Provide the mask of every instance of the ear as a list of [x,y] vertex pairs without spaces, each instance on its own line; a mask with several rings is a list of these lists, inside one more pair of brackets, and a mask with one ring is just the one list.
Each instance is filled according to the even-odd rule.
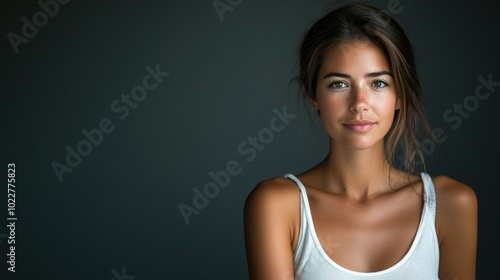
[[317,97],[313,94],[309,94],[309,101],[310,101],[312,106],[315,111],[319,111],[319,104],[317,100]]
[[397,98],[395,109],[395,110],[399,110],[400,108],[400,104],[401,102],[399,98]]

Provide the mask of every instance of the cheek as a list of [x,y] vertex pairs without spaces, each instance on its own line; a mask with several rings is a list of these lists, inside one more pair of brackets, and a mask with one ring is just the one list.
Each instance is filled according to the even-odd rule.
[[324,112],[325,114],[332,115],[339,114],[345,110],[346,110],[347,106],[347,102],[341,98],[335,98],[335,97],[331,95],[330,96],[326,95],[328,96],[323,96],[319,98],[318,97],[320,112]]
[[334,130],[335,131],[338,124],[339,120],[343,119],[348,112],[348,106],[346,101],[340,98],[335,98],[331,96],[327,96],[329,97],[318,98],[320,111],[319,112],[321,121],[323,125],[327,132],[331,135],[335,134]]
[[396,109],[397,100],[395,96],[396,95],[391,95],[384,98],[381,98],[375,102],[377,102],[377,108],[383,112],[387,113],[388,114],[394,114]]
[[396,110],[396,98],[393,98],[389,97],[387,98],[383,98],[377,101],[377,102],[373,108],[373,109],[378,117],[381,124],[385,126],[390,127],[393,123]]

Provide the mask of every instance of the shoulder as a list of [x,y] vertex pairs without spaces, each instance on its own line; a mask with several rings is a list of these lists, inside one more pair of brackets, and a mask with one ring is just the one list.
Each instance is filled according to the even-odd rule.
[[294,181],[286,178],[274,178],[258,183],[251,191],[245,200],[244,213],[244,231],[245,243],[247,254],[247,260],[251,279],[276,279],[293,272],[293,249],[295,245],[297,237],[299,218],[300,200],[299,191]]
[[477,237],[478,220],[477,213],[477,198],[473,189],[466,184],[445,176],[435,176],[433,179],[436,191],[436,218],[435,223],[439,246],[440,261],[439,266],[439,279],[448,279],[455,278],[456,275],[461,275],[467,279],[474,279],[476,263]]
[[256,207],[266,207],[279,208],[289,206],[295,202],[300,202],[296,199],[299,197],[299,190],[295,182],[289,179],[282,177],[277,177],[259,182],[251,191],[248,195],[245,201],[245,210],[249,210]]
[[286,178],[274,178],[258,183],[246,198],[244,206],[244,223],[246,235],[249,239],[252,236],[258,236],[262,237],[266,236],[273,240],[271,243],[279,242],[276,240],[290,241],[287,246],[295,242],[298,231],[300,204],[300,192],[295,182]]
[[436,223],[438,232],[443,237],[452,234],[458,230],[464,230],[464,228],[472,228],[476,227],[477,221],[477,212],[478,204],[476,194],[472,187],[464,183],[446,176],[441,175],[439,176],[434,176],[433,181],[436,193]]
[[462,182],[456,180],[447,176],[440,175],[432,177],[436,193],[436,198],[439,202],[441,208],[445,208],[451,210],[465,210],[477,207],[477,198],[475,192],[472,187]]

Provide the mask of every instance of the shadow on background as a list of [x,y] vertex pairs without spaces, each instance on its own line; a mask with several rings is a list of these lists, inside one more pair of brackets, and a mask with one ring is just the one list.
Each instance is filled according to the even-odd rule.
[[[243,237],[242,206],[247,194],[260,181],[271,177],[300,172],[318,162],[325,155],[327,140],[314,116],[299,101],[296,88],[288,86],[296,71],[298,45],[307,27],[339,2],[325,1],[169,1],[114,1],[96,2],[41,0],[1,4],[1,39],[0,89],[2,93],[1,152],[2,175],[0,245],[0,279],[247,279],[247,272]],[[499,3],[492,1],[435,3],[413,0],[370,1],[380,8],[391,9],[409,33],[416,47],[425,104],[431,125],[439,130],[443,140],[441,162],[430,174],[445,174],[472,186],[479,197],[478,280],[496,274],[493,261],[499,248],[492,222],[498,212],[497,163],[499,138],[496,112],[499,101],[500,84],[498,24]],[[15,163],[15,205],[11,216],[8,211],[8,163]],[[14,253],[15,273],[9,272],[9,261]],[[430,160],[437,156],[432,147],[427,147]],[[14,237],[7,226],[15,221]]]

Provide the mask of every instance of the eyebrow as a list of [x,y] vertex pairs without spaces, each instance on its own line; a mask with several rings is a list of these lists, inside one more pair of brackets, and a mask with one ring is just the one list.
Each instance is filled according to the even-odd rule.
[[[390,72],[386,71],[376,71],[378,72],[373,72],[365,74],[364,78],[370,78],[379,76],[384,75],[388,75],[392,77],[392,75]],[[329,73],[322,78],[324,79],[329,78],[335,76],[345,78],[351,78],[351,76],[347,74],[336,72],[331,72],[333,73]]]

